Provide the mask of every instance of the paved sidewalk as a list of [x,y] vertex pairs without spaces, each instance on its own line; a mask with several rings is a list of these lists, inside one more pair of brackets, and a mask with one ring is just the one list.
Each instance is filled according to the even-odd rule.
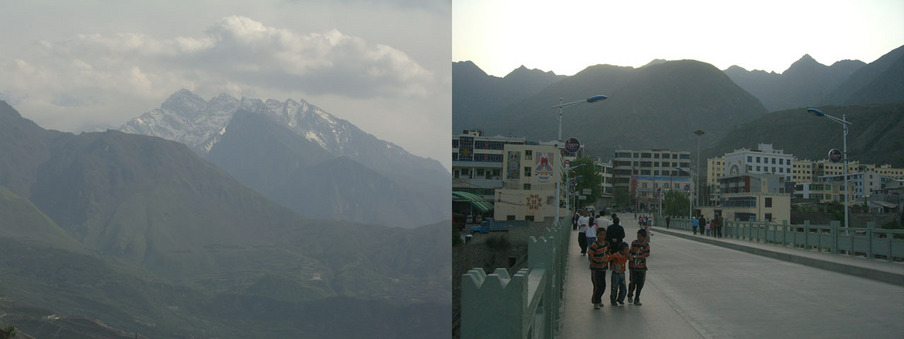
[[[904,286],[870,279],[851,272],[841,273],[797,263],[781,257],[801,258],[814,257],[822,262],[836,263],[845,267],[863,267],[895,275],[900,273],[901,264],[833,254],[812,252],[781,246],[726,239],[712,239],[654,227],[651,245],[650,269],[642,295],[643,307],[630,304],[614,307],[608,303],[610,292],[608,279],[603,309],[595,310],[589,300],[592,289],[587,257],[581,255],[575,240],[567,252],[568,269],[558,339],[611,338],[770,338],[840,337],[900,338],[904,331]],[[627,242],[634,240],[638,228],[635,220],[623,218]],[[778,253],[772,258],[761,256],[759,252]],[[571,236],[577,238],[577,231],[572,231]]]
[[809,266],[897,285],[904,286],[904,263],[854,256],[842,255],[825,252],[820,252],[776,244],[762,243],[738,239],[718,238],[702,235],[695,235],[690,231],[671,229],[666,229],[660,226],[653,226],[652,230],[654,234],[658,232],[719,246],[790,262],[802,264]]
[[[609,302],[611,283],[611,271],[606,274],[607,288],[602,298],[604,306],[599,310],[594,310],[591,302],[592,284],[590,279],[589,262],[586,256],[581,256],[576,240],[569,243],[573,245],[568,251],[568,266],[564,297],[564,306],[565,310],[562,314],[562,321],[558,338],[597,338],[601,337],[616,338],[703,338],[707,337],[698,330],[692,320],[686,319],[657,286],[660,282],[655,278],[648,278],[642,293],[643,306],[625,303],[625,305],[613,307]],[[622,220],[626,235],[625,241],[629,243],[635,239],[638,227],[636,222]],[[571,235],[577,240],[577,231],[572,231]],[[650,259],[656,259],[655,247]]]

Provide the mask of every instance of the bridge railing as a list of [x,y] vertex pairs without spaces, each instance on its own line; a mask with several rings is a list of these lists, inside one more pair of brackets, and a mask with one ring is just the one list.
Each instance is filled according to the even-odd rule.
[[480,338],[554,338],[558,327],[565,275],[565,255],[568,243],[569,226],[552,224],[547,228],[544,236],[539,238],[531,236],[528,243],[528,268],[521,269],[512,276],[503,268],[498,268],[489,275],[481,268],[474,268],[462,276],[461,315],[461,339]]
[[[723,237],[765,243],[770,243],[804,249],[838,254],[861,255],[874,259],[884,259],[890,261],[899,261],[904,260],[904,230],[877,228],[871,221],[866,228],[842,227],[839,221],[833,221],[828,225],[811,225],[809,221],[805,221],[803,225],[792,225],[785,221],[781,223],[771,223],[764,221],[723,221]],[[691,224],[688,219],[678,218],[672,218],[670,228],[691,231]]]

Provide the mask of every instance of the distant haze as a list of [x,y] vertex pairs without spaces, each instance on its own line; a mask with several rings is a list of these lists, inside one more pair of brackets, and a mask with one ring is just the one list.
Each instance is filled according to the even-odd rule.
[[570,76],[589,66],[600,64],[639,67],[655,59],[691,59],[706,62],[724,70],[732,65],[780,73],[806,53],[826,66],[845,59],[855,59],[869,63],[891,50],[904,44],[904,1],[873,0],[853,1],[806,0],[802,1],[641,1],[561,1],[557,2],[453,0],[453,61],[473,61],[489,74],[502,77],[521,65]]
[[399,145],[413,153],[439,160],[447,168],[452,167],[447,147],[451,134],[451,76],[448,64],[450,51],[450,6],[448,2],[372,1],[194,1],[127,2],[100,0],[91,2],[95,6],[47,1],[0,3],[0,30],[7,33],[0,43],[0,100],[6,100],[26,117],[47,128],[76,132],[115,128],[132,118],[156,107],[173,92],[185,87],[206,98],[225,93],[236,96],[307,100],[379,137]]

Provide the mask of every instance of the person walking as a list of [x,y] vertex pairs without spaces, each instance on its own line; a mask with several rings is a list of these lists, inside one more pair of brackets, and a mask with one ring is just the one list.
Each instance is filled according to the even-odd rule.
[[585,232],[590,220],[589,216],[589,212],[585,210],[582,214],[578,221],[578,243],[581,250],[581,256],[585,255],[587,246],[586,240],[586,236]]
[[701,214],[699,218],[700,234],[703,235],[704,233],[704,229],[707,222],[706,218]]
[[638,306],[642,305],[640,299],[641,291],[644,285],[647,269],[646,258],[650,256],[650,244],[647,240],[647,232],[642,229],[637,231],[637,240],[633,241],[630,248],[629,266],[630,272],[630,281],[627,294],[628,303],[633,303]]
[[714,235],[714,237],[721,238],[722,238],[722,226],[723,228],[722,221],[722,217],[720,216],[716,216],[713,221]]
[[607,257],[607,261],[610,263],[610,267],[612,271],[611,276],[611,282],[610,303],[614,306],[620,306],[624,304],[624,299],[626,295],[627,289],[625,278],[626,265],[628,260],[629,252],[628,246],[625,242],[618,245],[618,250],[613,254]]
[[613,224],[608,227],[606,235],[609,247],[610,253],[616,252],[619,244],[622,243],[625,236],[624,228],[620,224],[613,222]]
[[589,266],[591,271],[591,279],[593,286],[593,290],[591,298],[591,302],[594,306],[594,310],[602,307],[602,296],[606,288],[606,277],[607,263],[606,258],[608,255],[608,246],[605,240],[607,231],[603,228],[597,228],[596,232],[596,242],[591,244],[587,251],[587,257],[590,262]]
[[696,236],[699,223],[699,222],[695,216],[692,216],[691,221],[691,225],[693,230],[693,234]]
[[665,220],[666,221],[666,225],[667,229],[669,229],[670,223],[670,216],[667,216]]
[[588,249],[592,244],[596,242],[596,235],[599,228],[598,223],[599,218],[594,218],[590,217],[589,225],[586,227],[585,234],[585,240]]

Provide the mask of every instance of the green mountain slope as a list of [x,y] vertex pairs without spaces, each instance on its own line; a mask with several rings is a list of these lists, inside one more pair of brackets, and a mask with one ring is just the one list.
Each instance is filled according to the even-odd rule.
[[725,74],[711,65],[691,60],[682,60],[649,65],[637,69],[602,65],[590,67],[574,76],[551,85],[535,96],[507,107],[494,114],[495,119],[488,118],[486,122],[494,127],[487,128],[489,136],[495,133],[505,134],[510,129],[531,139],[552,140],[556,138],[557,124],[555,119],[557,110],[552,108],[563,97],[565,101],[578,100],[598,94],[608,95],[607,100],[591,104],[580,104],[566,109],[563,121],[563,138],[576,137],[586,145],[589,155],[606,159],[611,157],[614,149],[621,147],[639,148],[670,148],[674,150],[690,149],[697,144],[692,131],[702,129],[707,130],[703,146],[723,136],[726,128],[754,119],[767,112],[758,100],[732,82]]
[[848,105],[877,104],[904,101],[904,46],[900,46],[867,65],[857,70],[835,89],[823,98],[822,103],[826,105]]
[[[29,201],[9,190],[0,191],[0,219],[11,221],[0,224],[0,296],[8,296],[21,303],[96,319],[129,332],[137,332],[155,337],[242,337],[249,331],[264,337],[337,337],[335,329],[349,313],[356,316],[361,328],[382,329],[370,333],[380,338],[405,336],[407,323],[448,323],[449,315],[436,316],[449,307],[448,256],[419,244],[448,244],[448,228],[435,225],[424,227],[433,231],[411,230],[304,218],[244,186],[179,143],[112,131],[77,135],[45,131],[39,128],[23,136],[37,140],[38,150],[48,155],[41,161],[9,163],[10,173],[24,173],[26,180],[10,175],[11,182],[33,183],[22,189],[30,193]],[[313,314],[324,301],[338,298],[366,303],[386,317],[363,318],[366,314],[331,309],[318,313],[333,323],[312,323],[296,314]],[[17,113],[6,116],[13,124],[0,125],[0,135],[11,135],[13,127],[28,125]],[[11,139],[0,159],[10,159],[28,146]],[[396,261],[421,258],[431,265],[409,267]],[[431,311],[411,313],[420,307]],[[424,327],[420,334],[431,333]]]
[[[817,118],[802,109],[796,109],[769,113],[758,119],[736,127],[703,155],[708,157],[721,155],[742,147],[753,148],[759,143],[772,143],[774,147],[802,159],[818,160],[827,158],[828,150],[833,149],[843,149],[842,126],[826,118]],[[898,167],[904,166],[904,102],[894,104],[859,106],[831,106],[819,107],[823,112],[840,118],[845,113],[848,120],[852,122],[847,140],[849,161],[858,161],[866,163],[889,164]]]

